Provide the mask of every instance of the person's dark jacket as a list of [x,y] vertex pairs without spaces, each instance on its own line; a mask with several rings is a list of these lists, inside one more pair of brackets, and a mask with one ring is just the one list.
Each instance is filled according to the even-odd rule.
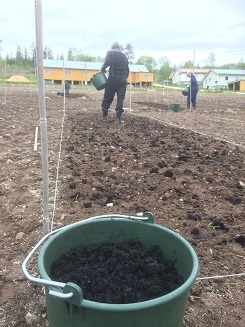
[[197,88],[198,90],[198,83],[195,76],[192,74],[191,75],[191,81],[190,85],[191,83],[191,88]]
[[128,60],[125,54],[118,50],[111,50],[107,52],[106,56],[105,61],[101,68],[101,71],[105,72],[107,67],[109,67],[109,77],[118,77],[127,78],[129,74],[129,71]]
[[71,89],[71,85],[70,84],[66,82],[65,85],[65,90],[68,91]]

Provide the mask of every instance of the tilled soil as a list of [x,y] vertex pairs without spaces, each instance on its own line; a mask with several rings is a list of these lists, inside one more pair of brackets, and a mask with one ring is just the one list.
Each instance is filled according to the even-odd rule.
[[[110,112],[109,122],[101,122],[100,106],[103,93],[88,87],[74,87],[69,98],[64,99],[56,94],[58,90],[53,87],[46,87],[46,104],[48,123],[50,222],[53,229],[94,216],[110,213],[135,215],[139,212],[149,211],[153,213],[156,223],[173,230],[189,241],[198,255],[200,267],[198,279],[191,289],[183,326],[188,327],[234,326],[241,327],[245,325],[244,276],[244,244],[245,172],[244,168],[245,130],[245,94],[198,93],[198,110],[184,110],[186,98],[181,95],[181,91],[134,89],[128,91],[125,102],[124,125],[114,124],[114,104]],[[0,119],[1,129],[1,184],[0,195],[2,235],[0,253],[1,299],[0,326],[48,326],[45,300],[42,287],[29,283],[23,275],[21,265],[25,257],[42,236],[43,225],[42,216],[42,186],[40,138],[38,138],[38,150],[33,150],[35,130],[39,123],[37,86],[8,86],[6,91],[1,87]],[[176,113],[169,111],[170,102],[180,102],[180,112]],[[33,275],[37,275],[35,257],[27,267]]]

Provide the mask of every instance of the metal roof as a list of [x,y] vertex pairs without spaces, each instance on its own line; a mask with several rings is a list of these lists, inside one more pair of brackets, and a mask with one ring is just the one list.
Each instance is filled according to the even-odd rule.
[[219,75],[245,75],[245,70],[233,69],[214,69],[210,70],[212,71]]
[[241,79],[234,80],[227,83],[229,85],[230,84],[243,82],[244,81],[245,83],[245,79],[243,78],[239,78]]
[[44,59],[43,62],[43,66],[45,67],[58,68],[73,69],[89,69],[100,70],[102,64],[96,62],[92,62],[74,61],[68,61],[58,60]]
[[147,68],[143,65],[129,64],[129,70],[132,72],[149,72]]
[[196,74],[200,73],[204,74],[203,73],[205,74],[209,72],[211,70],[209,69],[204,69],[196,68],[192,69],[188,68],[189,69],[184,68],[180,68],[176,71],[178,71],[182,73],[187,73],[191,71],[193,71],[195,75]]
[[[94,62],[74,61],[53,60],[49,59],[43,59],[43,66],[47,68],[57,68],[74,69],[79,69],[96,70],[100,70],[103,64],[104,63]],[[147,69],[144,65],[139,65],[131,64],[130,63],[129,68],[131,72],[149,72]]]

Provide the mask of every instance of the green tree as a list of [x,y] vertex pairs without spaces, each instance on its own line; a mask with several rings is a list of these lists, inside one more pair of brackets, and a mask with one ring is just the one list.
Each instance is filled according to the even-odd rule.
[[181,68],[190,68],[188,69],[193,68],[193,62],[190,60],[186,61],[183,65],[182,63]]
[[31,58],[31,60],[33,63],[36,57],[36,46],[34,42],[32,42],[30,46]]
[[214,53],[211,52],[208,59],[208,63],[210,68],[214,68],[216,65],[216,61]]
[[12,64],[12,59],[8,53],[6,56],[6,65],[7,65],[11,66]]
[[0,40],[0,57],[2,60],[1,53],[1,52],[3,49],[1,46],[2,40]]
[[23,64],[23,56],[22,51],[19,45],[17,48],[17,49],[16,53],[15,62],[17,66],[22,66]]
[[145,67],[149,70],[147,71],[152,72],[156,69],[157,65],[157,64],[154,58],[150,56],[144,55],[146,56],[143,56],[139,57],[136,63],[136,64],[141,65],[145,65]]
[[67,58],[67,60],[74,61],[74,60],[77,61],[95,62],[102,62],[104,61],[104,57],[97,56],[97,57],[89,55],[90,54],[84,54],[82,50],[74,47],[73,48],[69,48]]
[[30,54],[31,52],[30,61],[30,65],[33,69],[33,73],[34,71],[36,75],[37,66],[36,68],[36,46],[34,42],[32,42],[30,46]]
[[48,56],[48,59],[54,59],[53,52],[49,47],[48,49],[48,54],[47,52]]
[[105,59],[105,57],[97,56],[96,61],[97,62],[99,62],[103,63]]
[[48,56],[47,52],[48,50],[46,46],[45,46],[43,50],[43,58],[45,59],[49,59],[47,58]]
[[30,58],[28,54],[27,48],[25,46],[24,51],[24,55],[23,62],[25,67],[28,67],[30,64]]
[[245,70],[245,67],[244,58],[241,58],[236,66],[236,70],[237,69]]
[[70,58],[67,60],[79,60],[78,58],[81,56],[83,56],[83,52],[82,50],[75,47],[71,47],[73,48],[69,48],[68,52],[68,56],[66,57]]
[[[220,69],[237,69],[237,64],[233,63],[228,63],[230,64],[225,64],[218,67]],[[210,68],[209,66],[208,68]]]
[[49,47],[45,46],[43,50],[43,58],[46,59],[53,59],[53,53],[51,49]]
[[132,64],[135,56],[134,51],[134,50],[131,44],[128,43],[127,45],[126,43],[126,47],[122,49],[122,51],[126,56],[127,57],[130,64]]
[[159,62],[161,65],[161,66],[158,72],[159,74],[159,78],[164,80],[168,80],[170,74],[173,69],[170,65],[170,62],[168,58],[167,57],[164,57],[160,58]]
[[[202,67],[204,68],[207,69],[212,69],[216,67],[216,61],[214,53],[211,52],[207,60],[206,61],[206,65]],[[227,67],[226,69],[228,69]]]
[[71,61],[75,60],[74,59],[72,48],[69,48],[67,58],[67,60]]

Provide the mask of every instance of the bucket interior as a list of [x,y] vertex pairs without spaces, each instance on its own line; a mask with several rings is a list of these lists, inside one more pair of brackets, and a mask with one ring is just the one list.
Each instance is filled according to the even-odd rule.
[[102,218],[88,221],[84,221],[73,224],[65,228],[49,239],[44,246],[41,251],[38,258],[38,268],[41,276],[45,279],[50,279],[52,264],[62,256],[67,253],[73,248],[83,245],[101,244],[107,241],[117,243],[134,239],[140,241],[144,248],[148,248],[152,245],[158,245],[162,252],[164,259],[170,259],[173,261],[178,273],[183,277],[185,282],[178,290],[187,283],[193,283],[197,273],[197,260],[195,252],[189,244],[182,237],[168,229],[155,224],[136,221],[132,221],[128,219],[116,218]]

